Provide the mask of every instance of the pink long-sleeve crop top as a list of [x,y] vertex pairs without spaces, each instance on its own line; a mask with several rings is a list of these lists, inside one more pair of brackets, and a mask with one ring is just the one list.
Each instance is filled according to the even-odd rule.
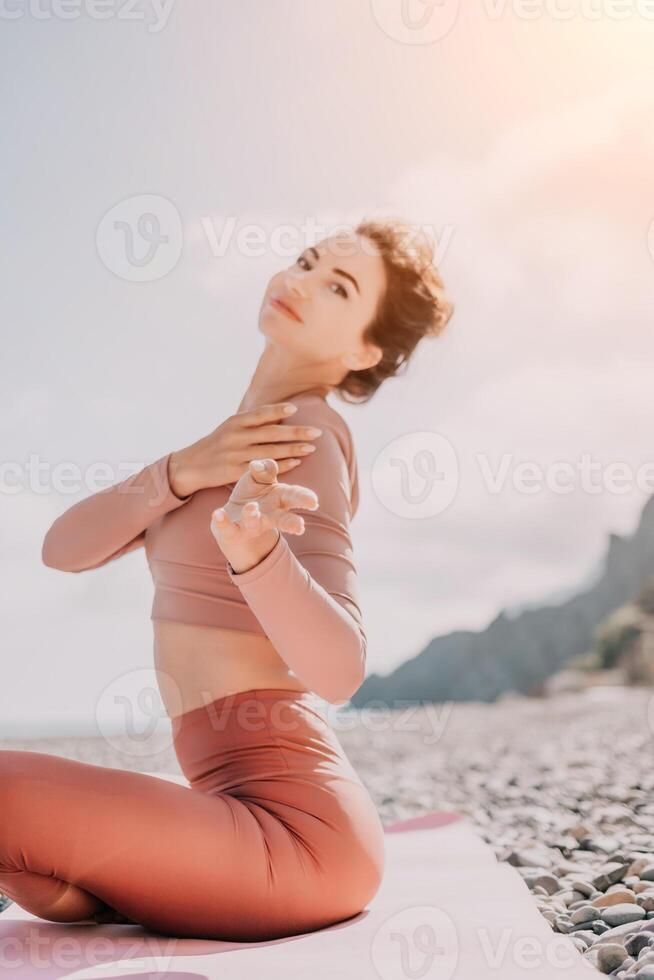
[[291,399],[298,407],[288,424],[319,426],[323,434],[311,442],[317,448],[278,480],[308,487],[316,492],[320,506],[315,510],[294,510],[304,518],[305,530],[301,535],[281,534],[271,553],[243,574],[233,572],[210,530],[211,512],[226,503],[235,485],[203,488],[183,499],[175,496],[168,481],[169,453],[122,481],[76,503],[54,521],[43,539],[42,560],[47,566],[73,573],[100,567],[143,545],[155,588],[150,618],[267,635],[277,652],[306,687],[331,702],[346,702],[363,682],[367,647],[349,527],[359,501],[358,469],[350,430],[340,414],[320,395],[302,394]]

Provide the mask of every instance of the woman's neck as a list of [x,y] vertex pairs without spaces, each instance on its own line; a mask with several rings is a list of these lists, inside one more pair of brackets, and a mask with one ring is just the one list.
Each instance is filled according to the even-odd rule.
[[[304,388],[288,389],[281,394],[276,393],[272,388],[258,390],[253,388],[248,389],[240,403],[238,411],[247,411],[264,404],[276,402],[291,402],[295,398],[302,396],[315,395],[324,399],[331,391],[333,386],[321,384],[315,384]],[[280,385],[277,391],[283,391]]]

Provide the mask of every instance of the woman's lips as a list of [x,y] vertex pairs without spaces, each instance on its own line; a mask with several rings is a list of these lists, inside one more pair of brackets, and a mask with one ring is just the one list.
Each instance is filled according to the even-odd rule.
[[277,309],[278,309],[296,322],[301,322],[283,303],[273,298],[269,302]]

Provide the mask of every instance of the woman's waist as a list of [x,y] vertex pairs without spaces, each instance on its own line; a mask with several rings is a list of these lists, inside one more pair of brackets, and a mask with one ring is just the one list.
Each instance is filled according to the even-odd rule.
[[252,634],[244,631],[213,627],[202,627],[174,621],[155,620],[153,624],[154,636],[154,656],[159,682],[169,715],[173,717],[221,698],[243,691],[267,688],[301,691],[308,690],[290,670],[264,634]]
[[307,766],[309,757],[316,763],[342,762],[344,752],[325,715],[320,699],[313,692],[281,685],[272,687],[253,687],[211,699],[204,697],[203,703],[172,719],[173,733],[178,748],[182,742],[207,758],[230,757],[255,760],[258,753],[273,748],[283,756],[286,766],[296,757],[301,768]]
[[271,642],[263,631],[252,631],[226,625],[216,625],[202,624],[187,620],[180,616],[180,618],[152,618],[155,649],[163,655],[170,657],[177,656],[181,659],[190,655],[200,657],[242,658],[247,654],[251,659],[260,661],[263,665],[274,662],[282,662]]

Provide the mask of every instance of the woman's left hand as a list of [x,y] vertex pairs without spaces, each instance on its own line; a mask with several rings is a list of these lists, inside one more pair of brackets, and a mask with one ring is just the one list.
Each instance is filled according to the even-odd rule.
[[211,531],[220,546],[226,545],[229,550],[247,545],[270,529],[276,529],[294,534],[303,534],[305,527],[302,516],[290,513],[290,509],[297,507],[314,511],[320,505],[315,491],[303,486],[277,482],[278,468],[276,461],[270,457],[250,461],[248,469],[237,481],[226,505],[212,513]]

